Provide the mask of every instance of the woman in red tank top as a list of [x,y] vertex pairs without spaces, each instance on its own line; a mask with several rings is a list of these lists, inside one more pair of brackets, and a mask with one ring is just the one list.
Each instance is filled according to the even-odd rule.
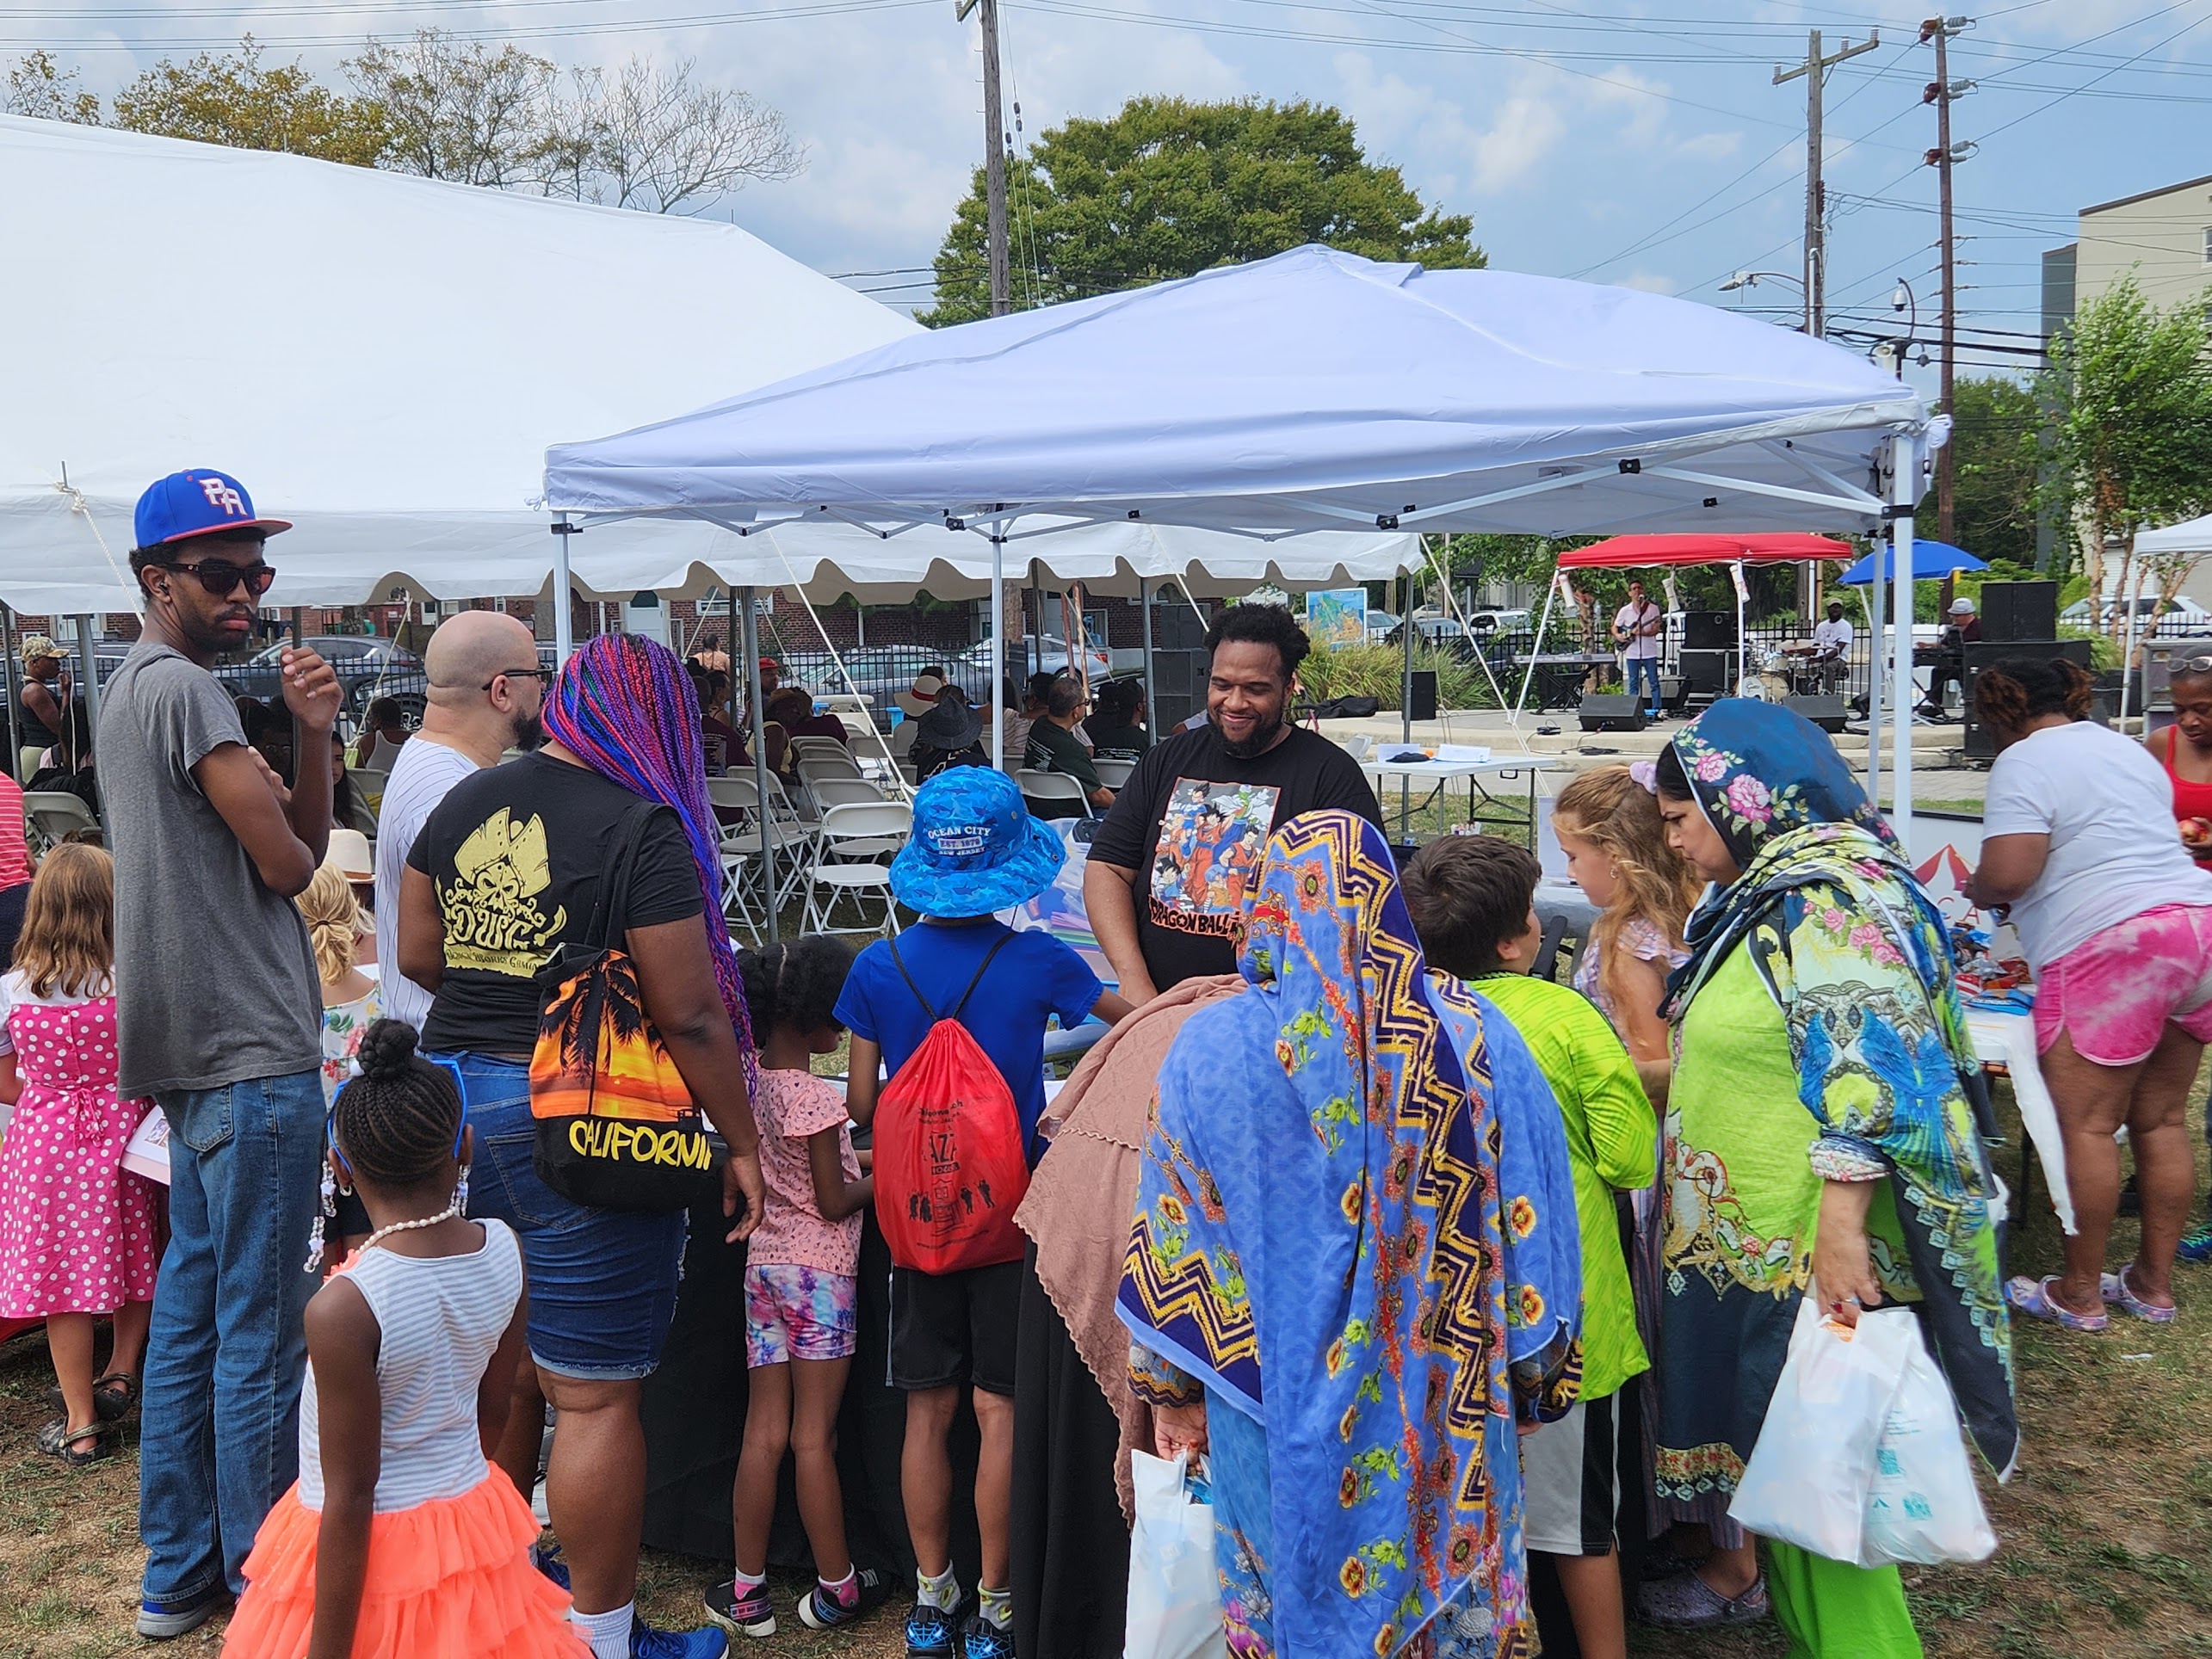
[[2174,725],[2147,737],[2146,744],[2164,765],[2172,784],[2175,813],[2184,844],[2201,860],[2212,861],[2212,655],[2193,657],[2174,665],[2170,683],[2176,718]]

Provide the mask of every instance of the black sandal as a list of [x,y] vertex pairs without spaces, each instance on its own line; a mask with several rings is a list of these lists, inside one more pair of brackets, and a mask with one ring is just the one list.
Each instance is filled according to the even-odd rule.
[[[140,1391],[139,1378],[133,1373],[117,1372],[107,1373],[95,1379],[92,1388],[95,1408],[99,1422],[108,1424],[121,1421],[138,1402]],[[45,1396],[50,1406],[66,1410],[65,1398],[59,1386],[48,1386]]]
[[[96,1422],[72,1430],[65,1419],[56,1419],[40,1429],[34,1441],[39,1451],[72,1466],[82,1466],[111,1455],[106,1440],[111,1431],[109,1426]],[[89,1440],[90,1446],[80,1444]]]

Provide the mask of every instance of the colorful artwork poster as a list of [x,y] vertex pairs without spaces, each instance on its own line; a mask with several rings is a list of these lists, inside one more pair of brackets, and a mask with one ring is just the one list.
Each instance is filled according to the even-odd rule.
[[1306,630],[1315,645],[1334,650],[1367,642],[1367,595],[1363,587],[1338,590],[1308,591],[1306,595]]
[[1276,786],[1186,778],[1178,779],[1162,818],[1150,883],[1150,916],[1154,925],[1187,933],[1230,935],[1245,911],[1245,893],[1270,836],[1279,791]]

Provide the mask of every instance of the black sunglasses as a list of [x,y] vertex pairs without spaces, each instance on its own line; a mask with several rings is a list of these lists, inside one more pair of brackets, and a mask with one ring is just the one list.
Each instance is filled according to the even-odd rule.
[[262,560],[242,565],[219,559],[207,559],[194,564],[177,561],[159,561],[154,567],[175,573],[195,577],[208,594],[218,598],[227,597],[242,582],[256,598],[267,591],[277,574],[275,567]]
[[556,675],[558,670],[534,666],[501,670],[495,674],[493,680],[485,682],[479,689],[488,691],[492,688],[497,679],[528,676],[537,678],[541,683],[548,681]]

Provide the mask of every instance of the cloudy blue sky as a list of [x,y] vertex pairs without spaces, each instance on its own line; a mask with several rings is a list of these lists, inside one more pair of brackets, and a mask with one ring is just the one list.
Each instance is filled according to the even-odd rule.
[[[1785,285],[1724,295],[1717,285],[1737,268],[1797,270],[1802,209],[1803,89],[1770,83],[1775,65],[1802,58],[1809,27],[1835,44],[1880,30],[1880,48],[1832,72],[1828,84],[1832,307],[1840,322],[1886,320],[1894,280],[1909,277],[1930,311],[1934,297],[1934,115],[1919,100],[1933,68],[1913,11],[1727,0],[1004,0],[1004,62],[1029,133],[1144,92],[1326,100],[1356,119],[1370,154],[1394,161],[1434,205],[1471,214],[1494,265],[1656,289],[1726,305],[1794,305]],[[0,19],[0,57],[44,44],[107,94],[158,58],[233,43],[242,29],[324,71],[372,31],[390,37],[429,24],[520,42],[564,64],[612,63],[633,52],[696,58],[702,73],[750,89],[782,109],[810,153],[803,178],[747,190],[714,207],[808,263],[904,306],[926,299],[924,271],[981,145],[976,28],[956,22],[948,0],[511,0],[505,3],[352,3],[350,0],[22,0]],[[2034,330],[2039,250],[2071,240],[2075,209],[2212,170],[2212,0],[2000,0],[1953,46],[1952,75],[1978,83],[1957,107],[1956,136],[1981,146],[1957,173],[1965,319],[1987,330]]]

